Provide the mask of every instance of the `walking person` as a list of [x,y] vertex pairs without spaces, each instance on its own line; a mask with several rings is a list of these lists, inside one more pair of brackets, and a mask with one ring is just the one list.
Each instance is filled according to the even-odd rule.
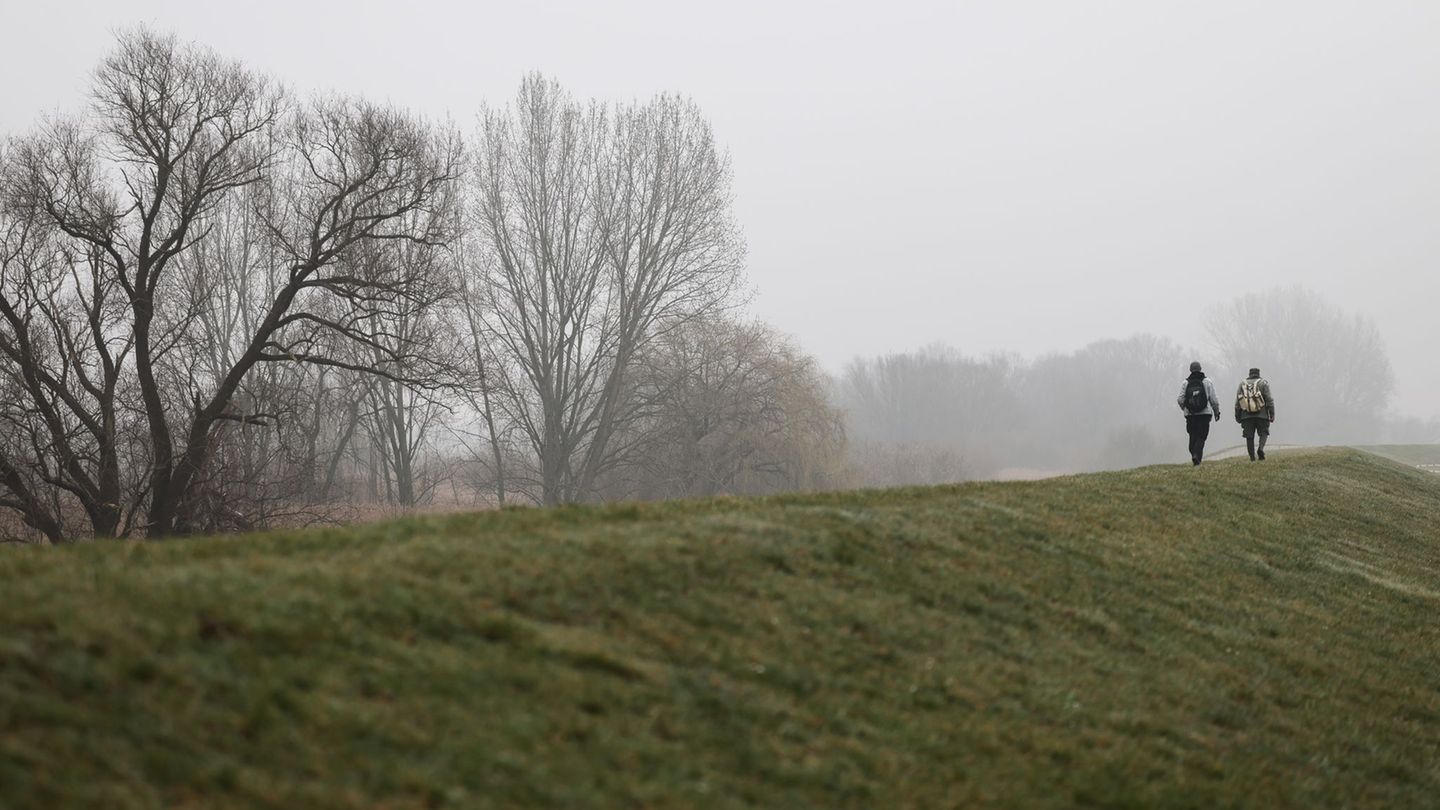
[[1200,465],[1212,421],[1220,421],[1220,408],[1213,384],[1203,373],[1199,362],[1191,362],[1189,375],[1183,383],[1177,402],[1185,415],[1190,454],[1194,466]]
[[1242,381],[1236,393],[1235,419],[1242,427],[1242,434],[1246,441],[1247,450],[1251,461],[1265,461],[1264,447],[1268,438],[1270,424],[1275,421],[1275,403],[1269,383],[1261,377],[1259,368],[1251,368],[1246,380]]

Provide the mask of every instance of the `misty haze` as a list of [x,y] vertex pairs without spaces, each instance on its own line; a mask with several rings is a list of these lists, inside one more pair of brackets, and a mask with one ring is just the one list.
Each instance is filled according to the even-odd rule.
[[260,0],[241,9],[159,0],[49,4],[4,0],[0,30],[0,577],[15,615],[0,623],[0,806],[1422,806],[1440,791],[1435,605],[1440,596],[1440,227],[1440,5],[1416,2],[1139,3],[356,3]]

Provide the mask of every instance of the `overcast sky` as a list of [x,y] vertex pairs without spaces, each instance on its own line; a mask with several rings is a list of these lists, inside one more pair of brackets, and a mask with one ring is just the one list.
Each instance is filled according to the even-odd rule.
[[1377,318],[1397,370],[1402,413],[1440,414],[1440,1],[1204,2],[723,2],[366,2],[147,0],[0,1],[0,133],[19,133],[46,111],[77,109],[114,29],[143,23],[203,42],[299,89],[364,93],[469,127],[479,103],[507,101],[526,72],[540,69],[580,96],[631,99],[670,89],[696,98],[734,159],[738,215],[747,233],[756,314],[795,336],[833,370],[852,357],[945,342],[972,354],[1004,350],[1031,356],[1146,330],[1203,348],[1203,310],[1245,292],[1304,283],[1337,304]]

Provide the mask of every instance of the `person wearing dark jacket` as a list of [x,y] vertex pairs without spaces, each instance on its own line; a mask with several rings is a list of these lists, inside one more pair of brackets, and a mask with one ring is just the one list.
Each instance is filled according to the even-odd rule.
[[[1236,394],[1235,416],[1237,423],[1241,424],[1250,460],[1265,460],[1264,448],[1268,437],[1269,427],[1275,420],[1275,402],[1269,382],[1261,378],[1259,368],[1250,368],[1248,378],[1240,384]],[[1258,434],[1258,447],[1256,439]]]
[[1199,362],[1191,362],[1190,375],[1183,381],[1177,402],[1185,416],[1192,465],[1199,466],[1202,460],[1204,448],[1212,421],[1219,421],[1220,408],[1213,384],[1203,373]]

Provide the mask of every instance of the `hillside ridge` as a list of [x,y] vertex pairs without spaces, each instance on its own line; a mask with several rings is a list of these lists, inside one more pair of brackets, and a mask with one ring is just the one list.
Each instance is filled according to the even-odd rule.
[[0,807],[875,806],[1315,807],[1433,806],[1440,791],[1440,629],[1440,477],[1357,451],[1328,449],[1280,453],[1268,461],[1154,467],[1026,482],[415,517],[373,525],[164,543],[109,543],[0,552],[6,619],[0,633]]

